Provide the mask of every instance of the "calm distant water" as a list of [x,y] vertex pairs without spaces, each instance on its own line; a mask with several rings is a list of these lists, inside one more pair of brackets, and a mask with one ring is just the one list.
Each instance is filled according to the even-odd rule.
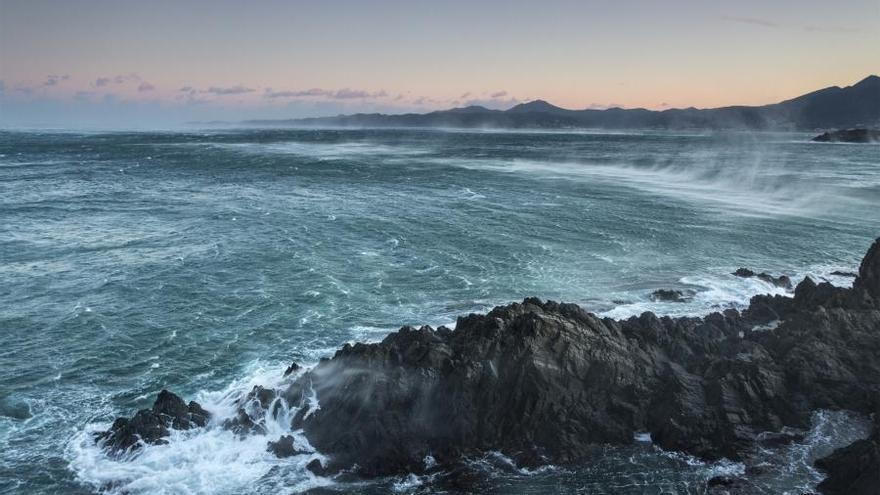
[[[265,452],[266,436],[239,440],[218,429],[175,437],[171,446],[151,447],[132,462],[107,461],[87,440],[88,431],[106,427],[114,417],[148,406],[162,387],[201,401],[218,416],[229,413],[230,396],[257,384],[275,384],[289,362],[311,363],[348,341],[375,341],[404,324],[446,324],[460,315],[531,296],[575,302],[595,312],[622,318],[648,310],[666,314],[698,314],[746,303],[751,294],[780,290],[728,274],[739,266],[798,276],[853,269],[880,228],[880,150],[877,146],[812,144],[802,134],[619,134],[469,132],[396,130],[234,130],[201,132],[75,133],[0,132],[0,493],[93,493],[101,489],[133,493],[285,493],[326,485],[328,491],[423,491],[425,480],[402,478],[361,485],[334,485],[302,470],[310,456],[278,461]],[[731,463],[706,464],[658,451],[644,441],[631,447],[597,450],[596,461],[583,468],[517,472],[496,455],[475,461],[493,473],[485,492],[697,493],[708,476],[743,468]],[[839,415],[819,415],[809,442],[783,453],[790,472],[767,481],[799,493],[819,478],[807,466],[812,457],[865,432],[859,420]],[[697,293],[690,303],[652,303],[647,296],[656,288],[692,289]],[[276,425],[269,436],[283,434],[284,425]]]

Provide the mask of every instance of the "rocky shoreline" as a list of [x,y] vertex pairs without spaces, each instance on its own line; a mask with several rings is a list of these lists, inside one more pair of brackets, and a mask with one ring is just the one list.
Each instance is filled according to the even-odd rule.
[[[291,426],[302,430],[310,444],[329,459],[326,465],[314,460],[308,468],[321,475],[345,472],[362,477],[437,472],[456,486],[469,477],[461,459],[489,451],[500,451],[522,467],[589,462],[595,444],[629,444],[638,432],[648,432],[657,446],[707,459],[728,458],[746,463],[770,432],[783,432],[784,427],[807,428],[811,413],[819,409],[846,410],[874,416],[875,433],[816,462],[829,477],[818,487],[823,493],[876,494],[880,467],[880,238],[865,255],[852,288],[840,288],[806,278],[795,287],[793,297],[756,295],[744,311],[729,310],[700,317],[669,318],[647,313],[624,320],[600,318],[575,305],[533,299],[496,308],[484,315],[472,314],[458,319],[455,330],[405,327],[375,344],[346,345],[308,371],[292,366],[289,385],[281,392],[257,387],[243,401],[238,416],[221,425],[242,435],[261,430],[260,415],[274,415],[278,396],[300,409]],[[95,439],[111,456],[135,450],[144,443],[161,443],[170,429],[203,428],[210,415],[199,406],[163,391],[152,410],[142,410],[130,419],[121,418]],[[711,493],[748,493],[746,479],[711,480]],[[281,457],[299,452],[292,438],[284,437],[266,447]],[[795,440],[780,433],[772,441],[782,443]]]

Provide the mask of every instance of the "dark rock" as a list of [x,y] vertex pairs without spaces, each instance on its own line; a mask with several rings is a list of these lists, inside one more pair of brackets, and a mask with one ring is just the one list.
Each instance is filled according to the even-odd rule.
[[285,371],[283,375],[285,377],[286,377],[293,373],[297,371],[302,368],[296,362],[292,362]]
[[144,443],[149,444],[161,444],[166,443],[165,437],[169,435],[169,429],[175,429],[184,430],[197,427],[204,427],[210,418],[210,414],[197,403],[193,401],[187,404],[178,396],[163,389],[158,395],[152,408],[140,410],[131,418],[118,418],[109,430],[96,434],[96,441],[103,442],[104,447],[112,453],[117,453],[136,450]]
[[709,495],[751,495],[761,492],[748,479],[741,477],[721,476],[717,476],[708,480],[706,493]]
[[814,465],[829,476],[818,485],[818,490],[825,495],[878,495],[880,491],[880,395],[875,397],[874,428],[873,432],[868,439],[856,441],[848,446],[836,450],[828,456],[817,460]]
[[311,472],[317,476],[323,476],[321,477],[327,476],[330,474],[326,468],[322,465],[321,461],[317,459],[314,459],[306,465],[306,469],[307,469]]
[[684,291],[672,289],[658,289],[653,292],[650,297],[652,301],[681,302],[685,302],[689,300],[693,294],[692,292],[685,293]]
[[737,270],[733,272],[733,275],[744,278],[750,278],[755,276],[756,274],[755,272],[749,269],[745,268],[738,268]]
[[295,444],[293,436],[289,435],[284,435],[276,441],[269,441],[267,444],[267,451],[273,453],[279,458],[284,458],[302,454],[306,452],[297,448]]
[[858,276],[858,274],[853,272],[839,271],[833,271],[829,274],[837,276],[850,277],[854,278]]
[[738,277],[745,278],[757,278],[772,285],[787,289],[792,289],[792,283],[789,277],[784,275],[777,277],[771,275],[764,272],[756,273],[753,271],[746,268],[740,268],[735,271],[732,274]]
[[835,142],[858,143],[871,143],[880,142],[880,130],[866,129],[862,127],[857,129],[842,130],[827,132],[812,138],[812,141],[819,142]]
[[789,444],[803,441],[805,437],[805,433],[802,431],[782,431],[780,432],[764,432],[758,436],[758,442],[762,447],[777,448]]
[[[804,280],[791,297],[756,297],[746,312],[715,313],[702,318],[660,318],[650,313],[621,321],[600,319],[577,306],[531,298],[478,315],[459,317],[455,331],[405,327],[376,344],[347,345],[293,382],[283,396],[304,408],[295,421],[316,449],[331,456],[334,464],[368,477],[422,471],[425,455],[432,455],[440,466],[451,466],[459,459],[493,450],[530,462],[570,463],[587,460],[593,444],[631,442],[634,431],[649,431],[656,445],[710,459],[741,459],[761,440],[769,443],[795,441],[796,436],[758,436],[760,432],[807,427],[811,411],[822,407],[867,412],[880,389],[880,313],[877,306],[866,306],[880,290],[880,256],[867,256],[862,271],[866,275],[850,290]],[[304,391],[314,389],[322,407],[308,415]],[[752,332],[757,319],[779,320],[774,330]]]
[[819,484],[818,488],[821,493],[829,495],[877,495],[880,491],[880,442],[875,434],[870,439],[857,441],[845,447],[836,450],[830,455],[816,461],[816,466],[821,470],[827,473],[828,477]]

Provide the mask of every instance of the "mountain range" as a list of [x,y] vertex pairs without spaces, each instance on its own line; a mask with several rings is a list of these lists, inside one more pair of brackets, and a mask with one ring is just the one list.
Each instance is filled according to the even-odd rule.
[[525,128],[546,129],[569,128],[648,129],[688,129],[818,130],[857,127],[880,127],[880,76],[871,75],[851,86],[843,87],[833,86],[777,103],[760,106],[732,106],[708,109],[686,108],[657,111],[640,108],[628,109],[622,108],[571,110],[555,106],[541,99],[516,105],[506,110],[493,110],[478,105],[426,113],[384,114],[380,113],[363,113],[325,117],[277,120],[251,120],[243,122],[248,125],[291,126],[365,127],[441,127],[464,128]]

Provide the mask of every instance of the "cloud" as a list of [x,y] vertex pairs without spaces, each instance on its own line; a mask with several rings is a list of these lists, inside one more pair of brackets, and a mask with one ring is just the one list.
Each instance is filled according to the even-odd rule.
[[733,22],[755,25],[766,27],[781,27],[778,23],[768,20],[759,18],[744,16],[726,16],[726,15],[721,18],[726,21]]
[[353,99],[366,99],[383,98],[388,96],[387,92],[383,90],[372,92],[347,88],[336,90],[329,90],[318,88],[313,88],[305,90],[292,90],[274,91],[269,87],[264,94],[264,98],[307,98],[314,97],[340,100]]
[[187,92],[191,93],[196,91],[195,88],[194,88],[190,86],[186,86],[182,87],[177,91],[182,92]]
[[117,84],[122,84],[128,82],[140,82],[141,78],[138,74],[134,73],[130,73],[128,74],[118,75],[113,78],[113,81]]
[[155,90],[155,86],[151,84],[148,82],[143,82],[137,88],[138,92],[146,92]]
[[490,95],[491,98],[502,98],[508,95],[507,91],[502,90],[502,91],[495,92]]
[[255,89],[243,86],[244,85],[234,85],[236,86],[225,87],[221,87],[213,86],[205,90],[203,90],[200,92],[213,94],[218,95],[238,95],[243,94],[250,93],[255,91]]
[[[613,108],[624,108],[624,105],[617,103],[609,103],[605,104],[599,103],[593,103],[585,108],[592,110],[605,110]],[[660,106],[665,106],[665,103]]]
[[322,89],[316,88],[305,90],[272,91],[271,88],[267,88],[264,97],[269,98],[289,98],[308,97],[327,96],[328,92]]
[[107,77],[98,77],[93,83],[95,87],[104,87],[108,85],[111,81],[111,78]]
[[465,92],[458,98],[462,100],[469,98],[471,96],[471,92]]
[[69,80],[70,76],[65,74],[66,75],[48,75],[46,81],[42,84],[47,87],[51,86],[55,86],[61,82]]

